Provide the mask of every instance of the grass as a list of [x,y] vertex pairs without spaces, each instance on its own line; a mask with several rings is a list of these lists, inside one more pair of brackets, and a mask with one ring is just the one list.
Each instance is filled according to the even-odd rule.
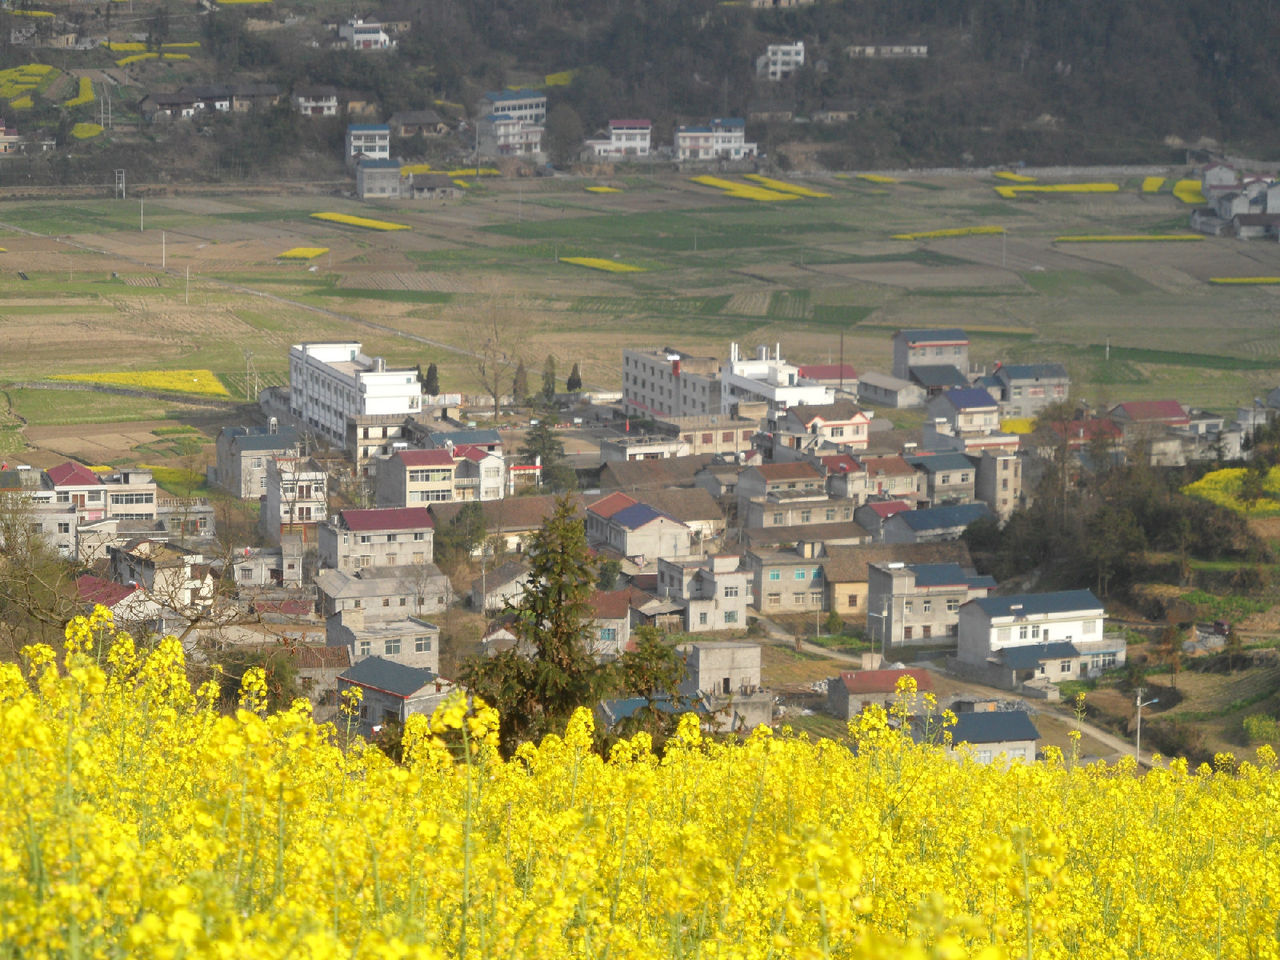
[[389,302],[443,304],[452,302],[454,298],[452,294],[435,291],[341,287],[324,287],[307,291],[306,296],[370,300]]
[[157,399],[128,397],[94,392],[26,389],[14,389],[9,391],[14,410],[34,426],[78,424],[94,424],[165,419],[175,419],[187,412],[168,402]]

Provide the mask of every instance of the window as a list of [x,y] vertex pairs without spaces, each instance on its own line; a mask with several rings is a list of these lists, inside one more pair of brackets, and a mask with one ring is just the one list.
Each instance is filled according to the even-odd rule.
[[932,613],[932,599],[922,599],[922,613]]
[[367,544],[372,542],[372,535],[362,534],[359,538],[359,542],[363,544]]
[[859,604],[859,598],[857,594],[848,594],[846,600],[846,607],[850,609],[856,609]]
[[396,565],[397,561],[397,554],[388,554],[386,558],[386,565],[392,566]]
[[360,656],[369,656],[371,653],[371,641],[367,640],[362,640],[358,642],[358,651]]
[[734,440],[734,435],[732,431],[724,431],[722,434],[722,442],[730,443]]
[[794,580],[804,580],[806,577],[806,570],[803,568],[799,568],[794,571]]
[[1041,633],[1041,629],[1039,625],[1031,625],[1031,637],[1034,641],[1040,639]]
[[59,491],[56,495],[56,501],[60,503],[70,503],[70,493],[66,491]]
[[767,605],[772,607],[781,605],[781,593],[768,593],[766,599]]
[[703,444],[711,444],[713,441],[713,434],[709,432],[702,433],[701,439]]
[[422,532],[415,532],[413,535],[413,541],[423,541],[425,538],[425,534]]
[[738,621],[738,611],[724,611],[724,622],[727,624],[732,624]]
[[617,628],[607,627],[600,630],[600,640],[603,642],[616,642],[617,638]]
[[362,602],[359,598],[353,601],[353,609],[360,609],[362,606]]
[[773,515],[773,519],[772,521],[774,525],[782,525],[784,522],[784,514],[780,512],[775,512]]
[[829,522],[836,520],[836,512],[834,508],[828,508],[825,512],[825,520]]
[[956,598],[949,598],[946,602],[946,611],[949,613],[954,613],[958,612],[959,600]]
[[807,523],[811,522],[812,512],[810,509],[802,509],[800,516],[801,523]]
[[815,590],[810,592],[809,597],[810,606],[821,607],[823,598],[822,590]]
[[793,605],[798,606],[803,606],[805,598],[805,592],[793,592]]
[[399,607],[403,607],[407,606],[407,597],[399,597]]
[[910,600],[904,600],[904,613],[912,613],[914,610],[914,601]]
[[390,607],[390,598],[384,597],[382,600],[382,607]]
[[931,638],[931,625],[922,625],[922,638],[927,639]]
[[1018,640],[1024,640],[1028,639],[1029,629],[1027,625],[1023,624],[1018,627]]
[[1060,673],[1066,674],[1072,672],[1072,662],[1069,660],[1060,661]]
[[705,612],[700,612],[698,616],[699,617],[698,621],[700,625],[704,626],[708,624],[708,614]]
[[940,480],[941,484],[946,485],[950,483],[951,479],[949,474],[942,474]]
[[59,522],[57,525],[57,532],[65,534],[70,532],[70,522]]
[[724,598],[737,598],[739,595],[739,587],[735,586],[726,586],[724,589]]
[[781,576],[781,571],[777,569],[773,569],[769,571],[768,578],[771,581],[776,581],[780,580]]
[[911,640],[913,637],[913,627],[909,626],[904,626],[903,631],[903,640]]
[[1097,628],[1097,621],[1092,619],[1083,620],[1083,628],[1082,632],[1086,634],[1092,634],[1096,632]]
[[833,438],[839,438],[844,436],[844,427],[833,427],[831,430],[831,434]]
[[398,535],[393,533],[387,535],[385,540],[389,543],[394,543],[398,541]]
[[248,580],[252,578],[253,574],[253,570],[248,567],[240,567],[239,574],[240,578],[244,580]]
[[388,655],[395,655],[400,653],[401,649],[401,642],[399,638],[389,638],[384,643],[384,652]]

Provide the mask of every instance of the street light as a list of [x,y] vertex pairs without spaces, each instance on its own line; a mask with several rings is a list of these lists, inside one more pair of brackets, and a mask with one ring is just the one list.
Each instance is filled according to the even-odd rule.
[[1143,701],[1142,696],[1145,691],[1145,688],[1138,688],[1136,693],[1135,700],[1137,711],[1136,736],[1135,743],[1135,760],[1140,763],[1141,726],[1142,718],[1142,708],[1159,702],[1157,697],[1147,701]]

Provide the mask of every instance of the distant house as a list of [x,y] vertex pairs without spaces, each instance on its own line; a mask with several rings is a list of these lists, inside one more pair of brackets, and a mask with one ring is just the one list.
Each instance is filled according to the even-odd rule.
[[745,121],[740,118],[715,118],[706,126],[679,126],[675,138],[676,158],[681,161],[733,160],[748,159],[756,155],[758,144],[745,141]]
[[718,630],[745,629],[747,608],[751,597],[750,573],[741,565],[741,558],[735,555],[721,555],[699,560],[658,560],[657,589],[660,596],[674,600],[680,605],[684,620],[683,629],[690,633]]
[[710,713],[717,717],[715,725],[733,731],[748,731],[761,724],[772,725],[774,698],[761,684],[761,649],[759,644],[697,641],[676,648],[685,657],[686,675],[678,691],[686,698],[701,698]]
[[945,732],[951,736],[951,743],[946,752],[954,758],[968,758],[979,764],[990,764],[1001,760],[1027,762],[1034,761],[1040,735],[1026,710],[987,710],[957,711],[955,724],[949,728],[943,727],[940,718],[921,719],[912,725],[912,736],[918,741],[941,743]]
[[950,432],[956,436],[979,434],[988,434],[999,429],[1000,406],[986,389],[967,387],[947,389],[927,402],[929,415],[937,420],[945,420]]
[[986,596],[997,585],[991,576],[981,575],[956,563],[908,563],[896,562],[870,564],[868,571],[867,615],[873,641],[879,639],[883,649],[956,642],[960,607],[970,600]]
[[432,617],[443,611],[452,599],[452,589],[448,579],[432,562],[413,566],[367,567],[354,574],[334,569],[322,569],[315,576],[318,613],[326,619],[345,610],[365,610],[365,621],[401,619],[407,616]]
[[851,393],[856,392],[858,385],[858,373],[851,364],[803,364],[798,367],[799,376],[806,380]]
[[591,630],[594,634],[588,644],[589,651],[600,662],[616,660],[627,649],[631,639],[630,588],[610,591],[594,591],[588,601],[592,611]]
[[453,684],[428,669],[405,666],[377,656],[369,656],[343,671],[337,678],[339,696],[348,689],[359,689],[362,695],[359,711],[358,730],[362,735],[370,736],[387,724],[403,725],[411,714],[430,714],[453,692]]
[[893,337],[893,355],[892,376],[903,380],[910,379],[913,370],[920,367],[950,366],[960,373],[962,383],[967,384],[963,376],[968,370],[970,340],[963,330],[952,328],[942,329],[925,329],[899,330]]
[[603,491],[620,490],[630,492],[645,490],[655,490],[668,487],[691,487],[695,485],[694,478],[698,471],[711,464],[714,458],[710,453],[693,456],[641,461],[622,461],[606,463],[601,473],[600,486]]
[[972,502],[975,498],[976,468],[974,461],[961,453],[940,453],[925,455],[915,455],[903,458],[921,475],[923,499],[931,506]]
[[362,158],[373,160],[386,160],[390,158],[390,142],[391,130],[387,124],[352,124],[347,127],[345,142],[345,158],[348,165],[353,166]]
[[775,436],[776,443],[799,450],[807,450],[827,446],[856,451],[866,449],[871,417],[850,400],[838,400],[830,404],[818,405],[801,404],[790,406],[778,421]]
[[886,544],[880,543],[846,546],[827,546],[822,558],[823,578],[827,592],[827,609],[871,631],[875,631],[880,622],[874,614],[884,614],[883,608],[871,606],[869,598],[870,569],[872,564],[902,563],[907,564],[936,564],[953,563],[964,569],[971,569],[972,563],[968,548],[961,540],[916,544]]
[[353,573],[367,566],[416,565],[433,562],[434,520],[425,506],[395,508],[344,509],[318,529],[319,558],[321,565]]
[[919,493],[922,485],[916,469],[900,455],[873,456],[863,455],[856,459],[865,474],[866,495],[870,497],[914,500]]
[[[931,676],[926,670],[913,668],[852,671],[843,672],[827,681],[827,711],[840,719],[850,720],[872,705],[886,709],[898,703],[911,715],[919,713],[923,706],[923,695],[932,692],[934,688]],[[914,681],[916,692],[913,696],[899,697],[898,685],[907,678]]]
[[[557,498],[554,494],[512,497],[493,501],[481,501],[480,508],[487,537],[501,537],[505,552],[521,553],[529,539],[540,530],[556,508]],[[454,520],[465,506],[462,502],[455,501],[446,503],[432,503],[429,508],[437,523],[437,531]],[[576,508],[581,509],[581,498],[575,495],[573,502]],[[474,556],[480,556],[480,547]]]
[[858,397],[861,402],[881,405],[893,408],[910,408],[922,405],[927,397],[924,388],[910,380],[872,371],[865,371],[859,379],[857,389]]
[[807,460],[794,462],[765,464],[749,467],[740,474],[736,491],[740,502],[774,496],[790,496],[798,493],[819,494],[825,492],[825,479],[822,471]]
[[883,523],[883,540],[888,543],[918,543],[959,538],[972,523],[993,517],[992,511],[983,503],[967,503],[906,511],[891,516]]
[[544,124],[547,113],[547,98],[544,93],[530,89],[485,92],[480,102],[480,111],[482,115],[503,114],[517,121],[535,125]]
[[443,200],[457,199],[461,194],[463,190],[446,174],[418,173],[412,175],[410,190],[413,199]]
[[755,65],[757,78],[778,81],[788,78],[805,64],[805,46],[802,40],[789,43],[769,44],[763,54],[756,58]]
[[209,482],[243,499],[257,499],[267,491],[267,462],[277,456],[296,456],[298,452],[298,432],[291,427],[279,427],[274,423],[268,427],[223,427],[215,441],[216,463],[209,473]]
[[259,519],[259,528],[272,543],[280,544],[282,536],[291,534],[313,539],[316,525],[324,523],[328,516],[328,477],[325,469],[312,458],[274,456],[267,462],[267,484]]
[[477,148],[480,156],[494,158],[520,157],[537,161],[543,158],[543,139],[545,130],[541,123],[520,119],[504,113],[493,113],[482,116],[477,123]]
[[613,119],[608,122],[608,138],[587,140],[585,146],[594,158],[615,158],[649,157],[651,150],[651,140],[652,124],[649,119]]
[[291,98],[295,109],[305,116],[329,117],[338,115],[338,92],[335,87],[324,85],[303,85],[295,88]]
[[1000,384],[999,400],[1001,416],[1009,418],[1034,418],[1048,405],[1067,401],[1070,387],[1070,378],[1065,366],[1055,363],[1039,363],[1035,364],[1001,364],[991,376]]
[[692,532],[688,526],[647,504],[635,502],[623,505],[613,500],[626,495],[616,493],[587,507],[587,518],[589,533],[594,542],[642,566],[651,566],[660,558],[670,559],[690,556],[692,552]]
[[383,24],[375,21],[368,21],[358,18],[352,18],[338,28],[339,36],[354,50],[384,50],[394,48],[398,42],[390,36]]
[[475,578],[471,583],[470,600],[472,608],[483,613],[491,613],[517,603],[531,579],[528,564],[521,560],[510,560],[491,570],[483,571],[481,576]]
[[393,159],[373,159],[361,157],[356,160],[356,196],[362,200],[387,199],[398,199],[404,196],[406,188],[411,181],[401,171],[400,161]]
[[429,136],[446,135],[449,131],[449,126],[435,110],[417,110],[415,111],[404,111],[393,114],[387,122],[393,135],[402,138],[410,138],[418,135]]

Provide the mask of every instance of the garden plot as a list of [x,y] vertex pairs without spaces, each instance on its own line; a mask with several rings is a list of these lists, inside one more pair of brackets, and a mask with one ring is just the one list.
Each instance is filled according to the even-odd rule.
[[1000,287],[1018,284],[1016,275],[1009,271],[984,266],[942,267],[926,266],[908,262],[881,262],[860,264],[836,264],[813,267],[815,271],[825,275],[909,289],[959,289],[971,287]]

